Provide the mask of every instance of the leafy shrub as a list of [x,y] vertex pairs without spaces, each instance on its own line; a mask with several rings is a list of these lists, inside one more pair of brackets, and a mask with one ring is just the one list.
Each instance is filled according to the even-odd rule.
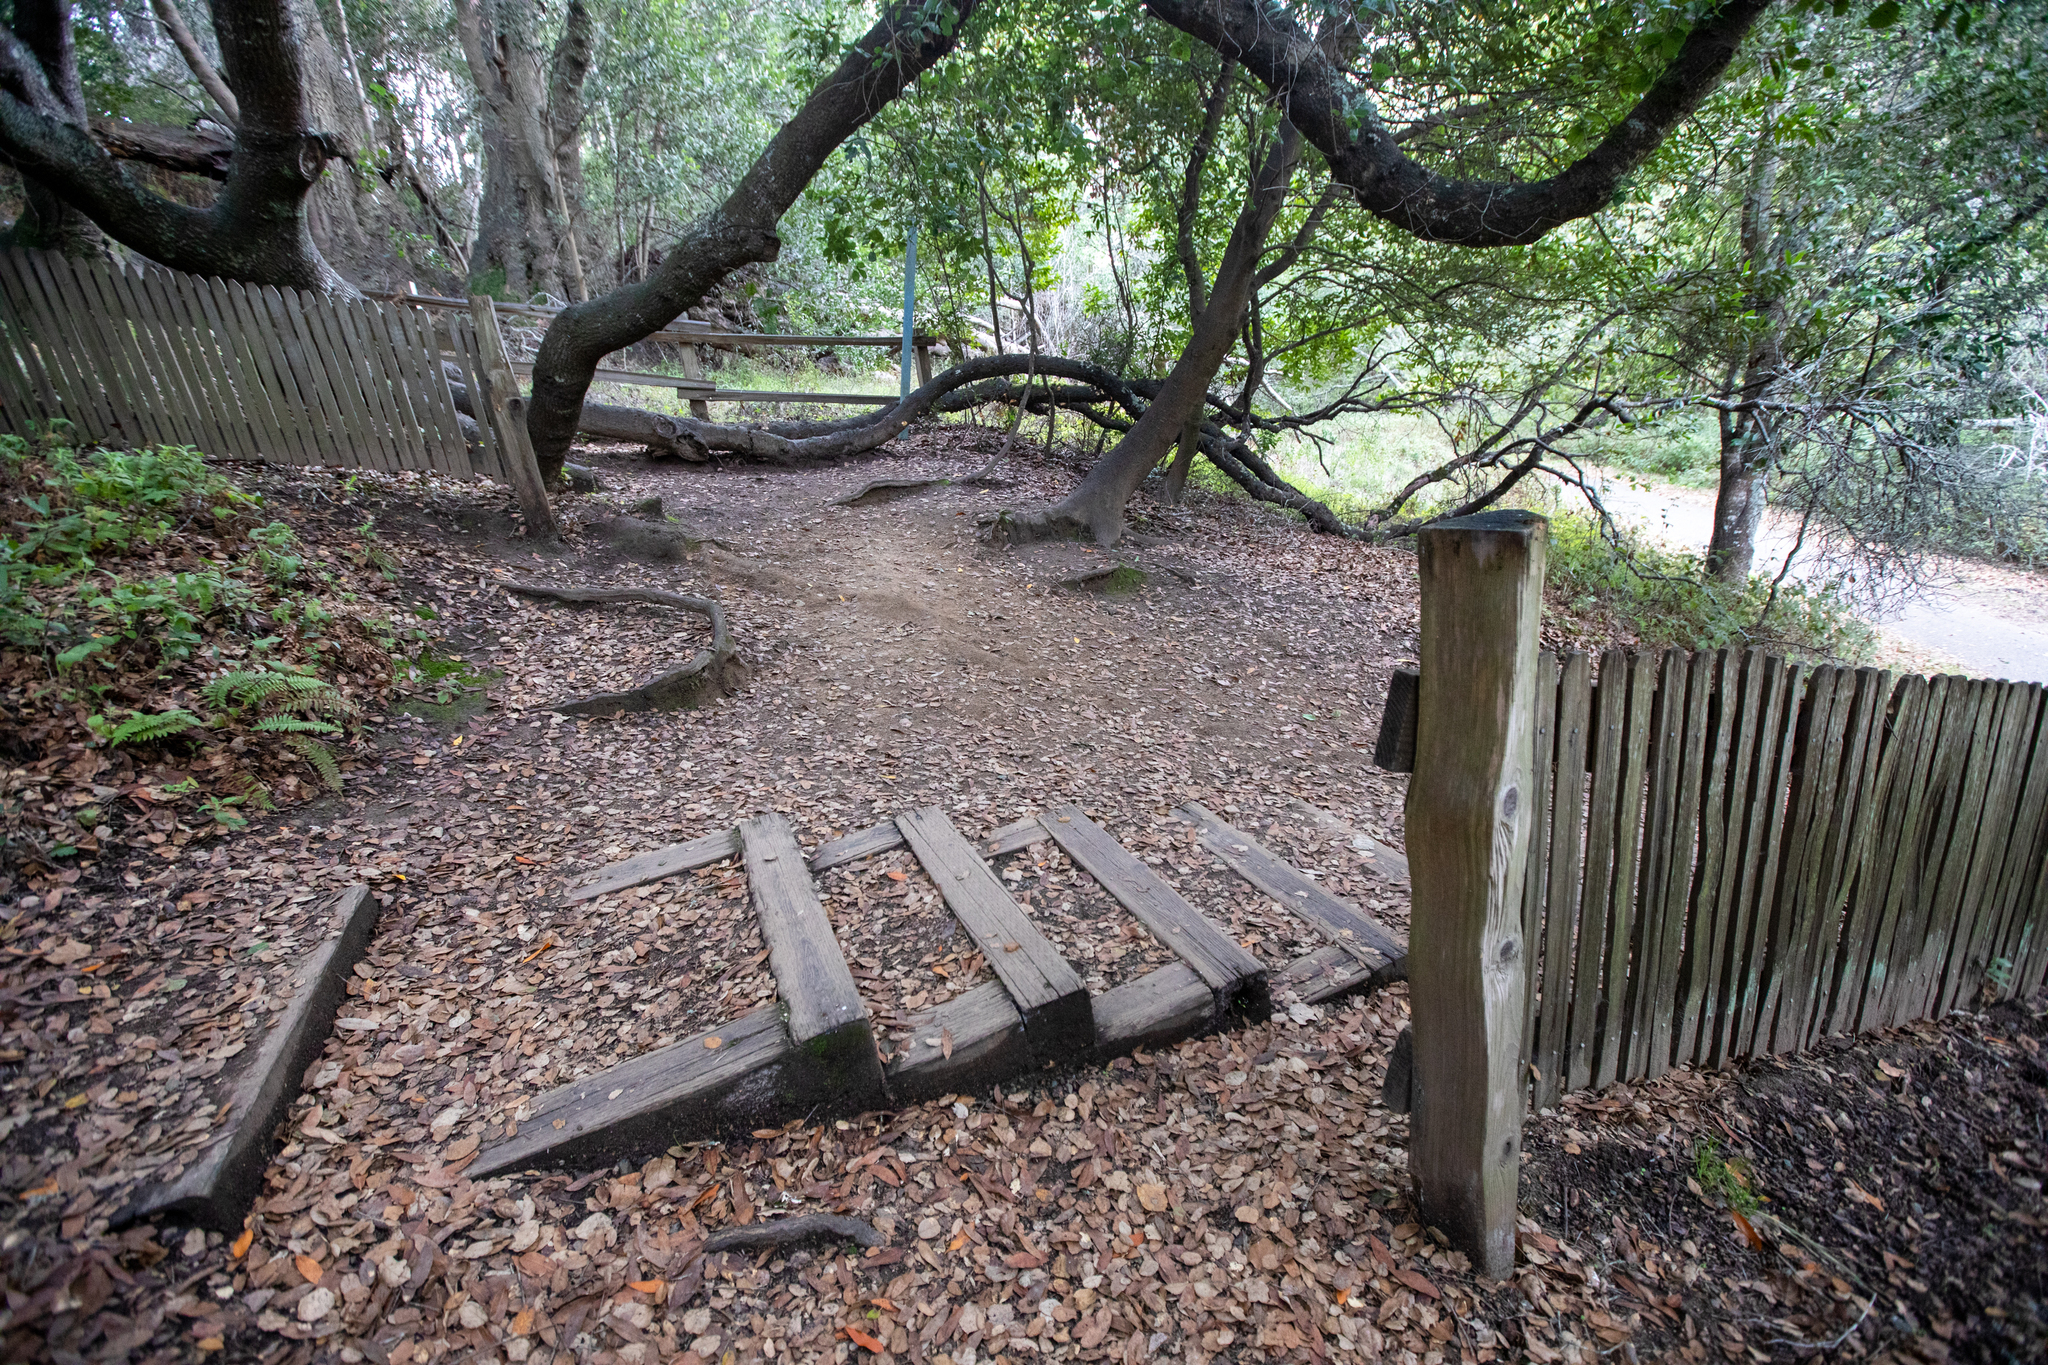
[[1565,608],[1581,616],[1604,618],[1646,648],[1716,649],[1759,645],[1817,658],[1856,660],[1867,655],[1875,637],[1840,592],[1787,580],[1773,589],[1771,578],[1758,573],[1739,594],[1704,579],[1701,556],[1667,550],[1624,534],[1610,538],[1590,516],[1554,513],[1550,518],[1549,585]]

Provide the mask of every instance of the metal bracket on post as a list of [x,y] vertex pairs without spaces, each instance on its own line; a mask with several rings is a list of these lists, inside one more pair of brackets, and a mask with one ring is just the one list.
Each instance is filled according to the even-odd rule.
[[469,300],[489,394],[489,405],[506,468],[531,534],[548,541],[561,538],[526,426],[526,401],[521,394],[498,328],[493,300],[485,295],[472,295]]
[[1533,816],[1533,723],[1548,527],[1543,518],[1524,512],[1496,512],[1441,522],[1420,532],[1421,642],[1415,752],[1405,820],[1413,893],[1409,968],[1413,1015],[1413,1098],[1410,1167],[1421,1212],[1489,1278],[1503,1279],[1512,1271],[1525,1087],[1520,1074],[1526,976],[1521,894]]

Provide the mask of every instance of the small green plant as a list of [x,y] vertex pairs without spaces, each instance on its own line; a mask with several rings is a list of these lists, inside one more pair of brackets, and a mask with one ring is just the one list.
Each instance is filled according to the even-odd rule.
[[251,529],[248,533],[257,565],[267,579],[280,586],[287,585],[296,580],[303,565],[302,557],[290,552],[299,546],[298,538],[290,527],[280,522],[272,522],[267,525]]
[[1990,960],[1985,969],[1985,993],[1993,1000],[2009,994],[2016,975],[2014,962],[2009,958],[2001,956]]
[[396,581],[399,576],[398,562],[381,543],[376,530],[374,518],[368,518],[358,530],[358,544],[350,554],[358,567],[373,569],[388,581]]
[[340,789],[342,774],[333,752],[320,737],[342,734],[346,724],[358,718],[361,710],[330,682],[308,671],[273,662],[268,668],[234,670],[209,682],[201,693],[206,702],[231,718],[245,722],[253,732],[281,735],[286,746],[300,755],[329,788]]
[[1855,660],[1867,654],[1875,637],[1838,591],[1787,581],[1775,587],[1765,575],[1756,575],[1738,592],[1705,579],[1699,556],[1672,552],[1627,536],[1612,539],[1588,516],[1560,513],[1550,518],[1549,586],[1561,594],[1568,609],[1580,615],[1605,616],[1635,635],[1642,646],[1701,650],[1748,645],[1770,646],[1820,658]]
[[1696,1145],[1694,1178],[1704,1194],[1718,1198],[1735,1212],[1746,1215],[1759,1208],[1760,1202],[1750,1183],[1748,1163],[1740,1158],[1725,1157],[1720,1140],[1710,1135],[1700,1139]]
[[190,730],[203,727],[206,721],[181,707],[152,714],[132,710],[127,718],[117,724],[111,724],[99,715],[89,716],[87,724],[107,747],[129,744],[148,744],[157,743]]

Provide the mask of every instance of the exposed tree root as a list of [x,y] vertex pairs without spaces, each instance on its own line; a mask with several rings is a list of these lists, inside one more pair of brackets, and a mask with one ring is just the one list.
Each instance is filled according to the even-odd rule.
[[697,613],[710,619],[713,635],[711,647],[700,650],[682,666],[625,692],[599,694],[558,704],[554,709],[562,714],[606,716],[657,710],[674,710],[697,706],[722,694],[737,678],[732,676],[737,666],[722,605],[709,599],[644,589],[560,588],[500,580],[500,586],[515,594],[575,604],[649,603]]
[[756,1251],[766,1248],[787,1246],[809,1241],[850,1240],[865,1248],[884,1246],[887,1240],[869,1223],[849,1216],[829,1214],[809,1214],[723,1230],[712,1235],[704,1244],[703,1251],[706,1255],[731,1250]]

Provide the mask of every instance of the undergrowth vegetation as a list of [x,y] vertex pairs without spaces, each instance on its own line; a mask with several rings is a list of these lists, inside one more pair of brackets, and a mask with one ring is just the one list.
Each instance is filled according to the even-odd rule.
[[1876,637],[1840,592],[1787,579],[1774,585],[1770,575],[1755,574],[1739,594],[1704,579],[1700,556],[1668,550],[1625,533],[1606,534],[1592,517],[1579,513],[1551,512],[1548,588],[1552,605],[1588,622],[1599,634],[1633,641],[1638,647],[1701,650],[1755,646],[1797,657],[1853,662],[1868,656]]
[[237,828],[246,810],[342,786],[367,705],[386,696],[404,668],[409,638],[370,597],[390,589],[396,567],[365,523],[352,549],[338,555],[307,546],[288,523],[189,447],[80,452],[60,432],[33,441],[0,435],[0,863],[56,865],[117,836],[176,846],[200,823]]

